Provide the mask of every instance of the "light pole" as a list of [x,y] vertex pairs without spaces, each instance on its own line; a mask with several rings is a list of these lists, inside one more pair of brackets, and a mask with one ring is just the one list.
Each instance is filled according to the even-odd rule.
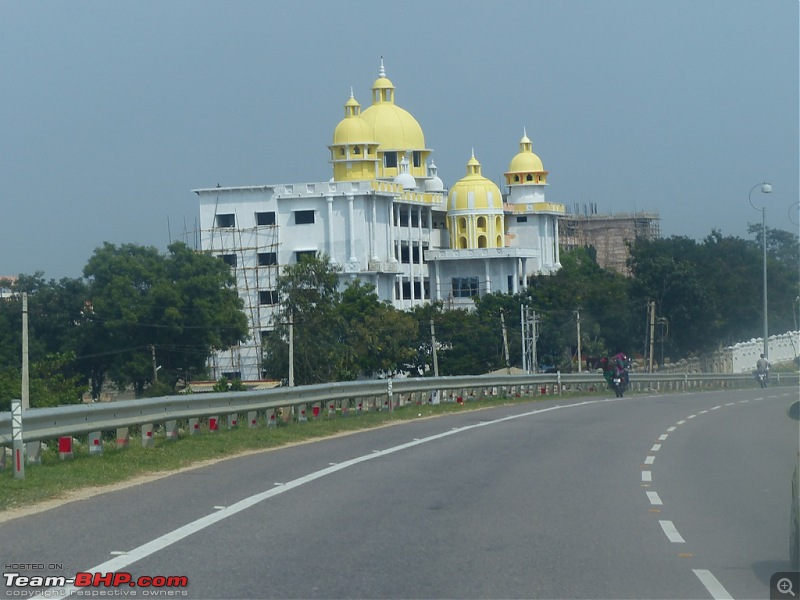
[[765,204],[760,209],[753,204],[752,199],[752,194],[760,185],[762,193],[772,193],[772,187],[770,183],[764,182],[752,187],[749,193],[748,200],[753,208],[762,212],[762,233],[763,255],[763,351],[764,357],[768,360],[769,356],[768,349],[768,326],[767,303],[767,246],[765,216]]

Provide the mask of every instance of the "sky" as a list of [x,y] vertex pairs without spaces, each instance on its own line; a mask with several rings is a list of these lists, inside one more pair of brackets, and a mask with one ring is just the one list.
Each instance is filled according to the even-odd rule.
[[[45,279],[79,278],[92,253],[104,243],[149,245],[165,251],[170,241],[185,240],[194,248],[200,207],[194,188],[328,181],[332,175],[328,147],[352,89],[363,110],[369,107],[382,56],[398,104],[420,123],[440,176],[449,188],[464,174],[473,149],[485,176],[499,183],[526,132],[549,174],[546,197],[573,212],[595,205],[598,213],[658,212],[661,234],[703,239],[713,231],[749,239],[748,223],[761,224],[763,206],[767,226],[798,232],[800,21],[797,0],[406,0],[397,3],[368,0],[196,0],[42,1],[0,0],[0,276],[42,273]],[[761,194],[758,183],[770,182],[772,194]]]

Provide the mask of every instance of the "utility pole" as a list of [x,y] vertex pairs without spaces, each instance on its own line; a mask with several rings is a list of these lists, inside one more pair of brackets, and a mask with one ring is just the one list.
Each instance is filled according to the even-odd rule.
[[655,301],[650,301],[650,320],[649,329],[650,333],[649,354],[649,367],[648,372],[651,373],[653,372],[653,363],[654,343],[655,321],[655,314],[656,308]]
[[153,376],[153,383],[157,383],[158,379],[157,378],[157,370],[158,372],[155,349],[155,346],[151,344],[149,347],[151,352],[151,357]]
[[293,312],[289,312],[289,362],[288,377],[289,381],[288,383],[289,387],[294,387],[294,361],[293,318]]
[[510,364],[508,343],[507,330],[504,317],[504,312],[502,311],[500,312],[502,332],[503,336],[504,350],[505,361],[507,372],[510,376]]
[[577,337],[577,351],[578,369],[578,373],[582,372],[581,342],[581,332],[580,311],[580,307],[576,311]]
[[432,357],[433,363],[434,377],[439,377],[438,363],[436,342],[434,320],[432,316],[430,319],[431,347],[432,347]]

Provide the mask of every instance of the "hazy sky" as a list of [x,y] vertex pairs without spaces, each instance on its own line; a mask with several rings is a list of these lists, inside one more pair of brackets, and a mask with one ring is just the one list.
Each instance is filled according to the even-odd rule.
[[659,211],[662,234],[703,238],[713,230],[747,238],[747,223],[760,223],[762,214],[747,202],[751,187],[765,180],[773,185],[772,195],[753,194],[753,202],[767,202],[767,225],[798,231],[799,18],[797,0],[405,0],[399,3],[355,0],[43,2],[4,0],[0,1],[0,276],[43,271],[46,278],[78,277],[96,247],[105,241],[166,247],[170,238],[193,240],[199,210],[194,188],[322,181],[332,177],[328,148],[351,88],[365,110],[383,55],[387,75],[396,87],[396,103],[417,118],[446,186],[463,177],[473,147],[485,176],[497,182],[518,150],[524,127],[549,173],[547,199],[571,207],[594,203],[601,213]]

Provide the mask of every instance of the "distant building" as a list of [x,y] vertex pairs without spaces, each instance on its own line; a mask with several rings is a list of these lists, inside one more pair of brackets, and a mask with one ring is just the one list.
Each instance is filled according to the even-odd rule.
[[466,164],[466,174],[447,191],[426,146],[422,129],[414,117],[395,103],[395,89],[382,67],[372,87],[372,104],[363,111],[352,93],[344,105],[344,118],[335,126],[329,147],[333,176],[330,181],[195,189],[200,205],[201,248],[219,256],[233,269],[250,324],[251,340],[213,357],[211,377],[229,376],[250,380],[261,378],[261,338],[270,329],[280,301],[275,284],[281,267],[297,263],[306,255],[324,254],[342,268],[342,283],[356,279],[373,284],[380,299],[403,309],[438,300],[451,307],[472,306],[471,298],[493,292],[514,293],[524,288],[528,275],[552,273],[559,269],[559,220],[565,206],[544,200],[548,174],[525,132],[505,174],[508,192],[505,198],[496,184],[485,177],[473,151]]
[[627,243],[640,239],[651,240],[660,237],[660,218],[658,213],[641,212],[606,215],[596,214],[594,205],[591,210],[584,211],[584,214],[566,214],[560,217],[560,243],[562,250],[569,250],[579,247],[591,246],[596,249],[598,263],[601,267],[614,270],[627,275],[629,271],[626,264],[629,255]]

